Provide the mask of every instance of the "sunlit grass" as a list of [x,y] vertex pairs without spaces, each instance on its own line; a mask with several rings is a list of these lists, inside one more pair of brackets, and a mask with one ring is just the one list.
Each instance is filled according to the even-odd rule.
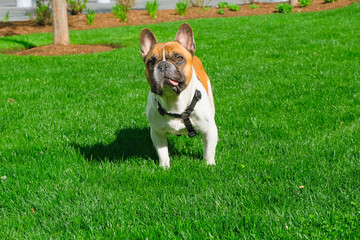
[[[315,13],[193,20],[189,22],[194,31],[197,48],[196,55],[201,58],[213,84],[219,139],[215,167],[207,167],[202,159],[202,146],[200,138],[169,136],[172,169],[164,171],[157,165],[157,157],[149,137],[149,128],[144,112],[149,89],[144,74],[144,68],[139,49],[139,33],[144,26],[135,26],[70,32],[71,42],[77,44],[112,43],[126,46],[113,51],[95,54],[54,57],[44,57],[0,55],[0,176],[5,176],[0,183],[0,239],[48,238],[65,239],[70,238],[175,239],[230,239],[249,238],[262,239],[325,238],[336,239],[360,237],[360,166],[359,159],[360,121],[360,51],[359,36],[360,8],[358,4],[337,10]],[[34,34],[0,38],[0,50],[51,44],[51,34]],[[174,39],[180,22],[147,25],[162,42]]]

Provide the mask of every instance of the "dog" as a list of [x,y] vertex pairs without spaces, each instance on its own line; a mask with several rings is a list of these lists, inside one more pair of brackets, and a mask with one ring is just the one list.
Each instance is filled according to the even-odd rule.
[[145,65],[145,73],[150,89],[147,100],[146,115],[150,125],[150,132],[151,138],[158,155],[160,166],[166,169],[170,167],[170,161],[168,150],[167,133],[179,135],[187,134],[191,137],[194,137],[198,130],[201,134],[204,146],[204,159],[208,165],[215,165],[215,154],[218,137],[217,127],[215,121],[215,110],[212,91],[210,81],[199,58],[194,55],[195,49],[195,44],[193,31],[189,24],[184,23],[179,28],[174,41],[163,43],[158,43],[157,38],[151,30],[144,28],[141,32],[140,37],[141,55]]

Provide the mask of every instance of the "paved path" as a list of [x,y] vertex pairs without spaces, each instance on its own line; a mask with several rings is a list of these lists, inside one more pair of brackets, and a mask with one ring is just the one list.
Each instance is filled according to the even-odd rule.
[[[29,12],[35,15],[35,8],[24,8],[16,7],[16,0],[0,0],[0,20],[1,22],[8,11],[9,13],[9,21],[29,20],[29,17],[24,15]],[[88,0],[87,7],[94,10],[97,13],[111,12],[111,8],[116,4],[116,0],[110,0],[110,4],[104,4],[96,3],[96,0]],[[180,0],[158,0],[159,5],[159,9],[175,9],[176,3]],[[207,1],[205,0],[208,6],[216,6],[219,1],[225,1],[229,3],[242,4],[247,3],[249,0],[213,0]],[[146,2],[147,0],[136,0],[135,4],[134,9],[145,9]],[[279,1],[277,0],[261,0],[257,2],[274,1]],[[34,7],[35,5],[35,0],[32,0]]]

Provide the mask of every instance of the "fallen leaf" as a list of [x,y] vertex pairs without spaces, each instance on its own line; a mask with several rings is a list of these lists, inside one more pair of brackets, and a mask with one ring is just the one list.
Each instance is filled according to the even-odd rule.
[[10,102],[16,102],[16,100],[11,98],[7,101]]
[[32,207],[31,209],[32,213],[35,213],[35,211]]
[[299,186],[299,189],[304,189],[304,186]]
[[4,180],[8,178],[6,176],[2,176],[1,179],[2,180]]

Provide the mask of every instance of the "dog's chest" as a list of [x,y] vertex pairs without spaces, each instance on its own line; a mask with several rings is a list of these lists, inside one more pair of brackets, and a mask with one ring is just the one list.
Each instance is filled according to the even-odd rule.
[[[166,111],[172,113],[178,114],[182,114],[191,102],[191,100],[194,96],[193,89],[197,89],[201,91],[201,98],[196,104],[190,116],[190,120],[193,128],[200,131],[206,129],[209,123],[209,119],[211,119],[211,114],[210,109],[211,109],[205,88],[202,85],[197,79],[193,79],[190,84],[185,90],[182,94],[180,99],[175,108],[165,104],[161,104],[161,107]],[[183,135],[188,133],[188,131],[183,120],[172,116],[164,115],[164,116],[159,113],[158,106],[159,101],[156,100],[156,95],[150,92],[148,96],[146,114],[150,124],[151,128],[155,131],[162,133],[167,133],[179,135]],[[192,77],[196,78],[195,73]]]
[[154,128],[161,132],[179,135],[187,134],[187,130],[185,125],[182,119],[178,118],[174,118],[169,116],[161,116],[153,112],[153,114],[150,114],[149,119],[153,128]]
[[171,119],[170,119],[165,123],[163,127],[164,127],[165,132],[169,132],[168,133],[180,135],[187,134],[187,130],[185,125],[182,119],[173,118]]

